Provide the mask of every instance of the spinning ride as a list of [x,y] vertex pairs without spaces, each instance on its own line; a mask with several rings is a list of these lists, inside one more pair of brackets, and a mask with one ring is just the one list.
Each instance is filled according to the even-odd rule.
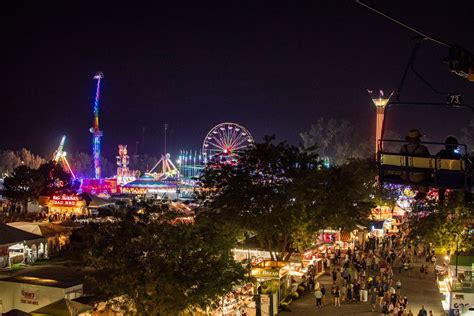
[[218,161],[228,163],[236,162],[238,154],[247,148],[253,145],[254,141],[252,136],[246,128],[238,124],[229,122],[225,122],[214,126],[207,134],[203,142],[202,151],[204,163],[211,161]]
[[66,157],[66,153],[64,150],[64,146],[66,138],[66,136],[63,136],[57,149],[53,155],[53,159],[52,160],[56,163],[61,163],[63,166],[64,170],[65,170],[69,173],[70,173],[73,179],[76,179],[76,177],[70,166],[70,165]]

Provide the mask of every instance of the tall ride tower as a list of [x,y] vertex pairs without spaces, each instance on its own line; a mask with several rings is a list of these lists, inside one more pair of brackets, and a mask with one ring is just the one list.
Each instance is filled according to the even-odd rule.
[[367,90],[376,108],[376,126],[375,149],[375,153],[382,149],[382,142],[380,142],[380,149],[379,146],[379,142],[382,137],[382,132],[383,124],[384,120],[385,108],[393,94],[393,92],[387,97],[385,97],[383,92],[384,91],[380,90],[378,99],[372,95],[373,91]]
[[90,131],[93,135],[93,155],[95,175],[95,179],[101,179],[100,156],[100,150],[101,138],[103,135],[102,131],[100,131],[99,126],[99,107],[100,91],[100,87],[101,79],[104,77],[102,72],[97,72],[93,78],[97,80],[96,92],[95,96],[94,105],[94,118],[93,127],[91,127]]

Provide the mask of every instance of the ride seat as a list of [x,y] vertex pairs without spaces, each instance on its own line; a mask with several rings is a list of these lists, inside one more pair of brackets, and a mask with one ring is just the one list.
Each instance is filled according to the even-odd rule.
[[466,176],[469,165],[467,161],[461,158],[455,159],[435,157],[436,156],[426,157],[418,157],[401,154],[385,153],[379,153],[380,178],[383,182],[403,184],[420,184],[430,186],[438,186],[444,188],[460,189],[466,187]]
[[382,181],[403,184],[410,183],[414,184],[427,183],[433,183],[433,178],[432,174],[436,164],[434,157],[418,157],[401,154],[381,153],[380,158],[381,175]]

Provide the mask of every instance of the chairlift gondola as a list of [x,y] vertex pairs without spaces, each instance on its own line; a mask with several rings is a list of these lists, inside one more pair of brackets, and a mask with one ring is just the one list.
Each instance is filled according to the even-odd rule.
[[[407,106],[416,107],[422,106],[467,108],[474,112],[474,108],[470,105],[459,102],[460,98],[448,99],[447,103],[403,102],[396,101],[388,103],[384,109],[384,114],[385,118],[382,127],[381,139],[377,139],[377,160],[379,180],[382,183],[408,185],[427,188],[448,189],[459,191],[463,191],[469,195],[473,193],[473,189],[474,180],[472,158],[470,151],[466,144],[456,144],[452,155],[426,154],[409,153],[400,149],[406,144],[411,142],[405,140],[385,139],[384,134],[388,110],[395,107]],[[419,146],[445,148],[446,142],[427,142],[417,141],[415,145]]]

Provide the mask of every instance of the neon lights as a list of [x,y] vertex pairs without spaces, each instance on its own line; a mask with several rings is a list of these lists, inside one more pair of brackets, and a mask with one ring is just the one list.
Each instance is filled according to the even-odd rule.
[[93,112],[94,110],[94,117],[93,126],[90,130],[93,135],[93,157],[94,163],[95,179],[101,179],[100,156],[100,143],[101,143],[100,139],[103,135],[99,128],[99,117],[100,83],[102,78],[104,77],[102,72],[97,72],[93,78],[97,80],[96,92],[95,96],[94,105]]
[[55,152],[53,156],[53,161],[57,163],[61,162],[65,170],[70,173],[74,180],[76,177],[70,166],[70,165],[66,158],[66,152],[62,149],[64,149],[64,147],[66,136],[63,136],[61,140],[60,144],[58,148]]
[[54,195],[56,196],[52,196],[50,200],[51,204],[55,205],[70,206],[76,206],[78,201],[80,200],[78,196],[72,195]]

